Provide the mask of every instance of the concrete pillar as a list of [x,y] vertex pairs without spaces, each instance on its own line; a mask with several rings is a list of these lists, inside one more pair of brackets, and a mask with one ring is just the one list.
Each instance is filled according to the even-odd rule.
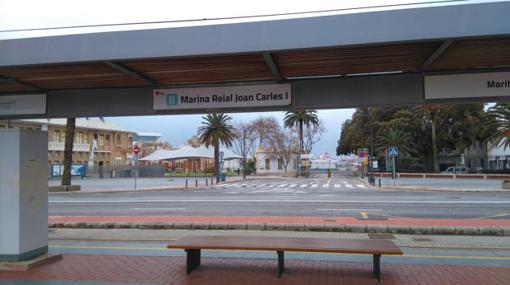
[[47,164],[48,142],[47,133],[42,131],[13,129],[0,130],[0,261],[18,261],[30,259],[47,252],[48,248],[48,195]]

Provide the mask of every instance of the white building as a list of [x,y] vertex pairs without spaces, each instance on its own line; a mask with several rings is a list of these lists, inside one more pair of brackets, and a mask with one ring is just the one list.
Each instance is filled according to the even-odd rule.
[[285,161],[277,156],[277,154],[269,148],[259,147],[256,152],[256,175],[269,175],[292,176],[296,176],[298,168],[298,153],[293,153],[289,159],[287,167],[285,169]]
[[336,169],[338,163],[336,159],[330,158],[328,153],[324,153],[326,154],[320,155],[318,159],[311,159],[311,165],[310,169],[315,170],[319,170]]
[[501,171],[510,170],[510,147],[505,148],[503,143],[496,145],[489,142],[484,142],[482,143],[476,142],[475,145],[469,147],[465,149],[464,156],[465,164],[470,172],[491,171]]

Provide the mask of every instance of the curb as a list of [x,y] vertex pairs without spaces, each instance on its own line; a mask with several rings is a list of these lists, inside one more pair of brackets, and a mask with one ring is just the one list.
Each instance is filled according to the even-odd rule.
[[333,225],[329,224],[283,224],[261,223],[158,223],[113,223],[61,222],[49,222],[49,228],[91,229],[168,229],[191,230],[250,230],[273,231],[298,231],[321,232],[342,232],[365,233],[415,234],[430,235],[460,235],[483,236],[510,236],[510,227],[482,227],[462,226],[456,227],[434,226],[416,226],[394,225],[349,225],[337,224]]

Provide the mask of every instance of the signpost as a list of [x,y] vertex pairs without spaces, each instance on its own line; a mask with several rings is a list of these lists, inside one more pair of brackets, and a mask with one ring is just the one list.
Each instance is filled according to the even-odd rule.
[[133,148],[133,152],[134,170],[135,170],[134,175],[134,190],[137,190],[137,184],[138,170],[139,152],[139,147],[140,146],[136,145]]
[[391,158],[392,156],[392,179],[396,180],[396,173],[395,156],[396,158],[399,154],[399,152],[398,147],[390,147],[388,150],[388,154]]

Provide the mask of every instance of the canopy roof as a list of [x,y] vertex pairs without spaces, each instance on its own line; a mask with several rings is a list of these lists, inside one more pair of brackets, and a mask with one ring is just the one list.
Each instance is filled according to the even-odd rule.
[[[174,159],[197,158],[214,158],[214,148],[207,148],[204,146],[202,146],[195,148],[189,145],[182,145],[179,149],[171,150],[158,149],[153,153],[139,160],[146,161],[173,160]],[[242,157],[238,156],[228,149],[220,149],[224,154],[224,160],[241,159]]]
[[277,81],[319,77],[346,76],[374,73],[462,72],[468,70],[510,68],[510,23],[508,14],[510,2],[493,0],[485,1],[467,0],[463,1],[443,1],[414,5],[403,5],[386,9],[382,8],[356,9],[296,17],[267,18],[242,21],[207,22],[151,27],[138,27],[131,30],[90,31],[76,34],[69,33],[16,38],[0,35],[0,94],[74,89],[171,86]]

